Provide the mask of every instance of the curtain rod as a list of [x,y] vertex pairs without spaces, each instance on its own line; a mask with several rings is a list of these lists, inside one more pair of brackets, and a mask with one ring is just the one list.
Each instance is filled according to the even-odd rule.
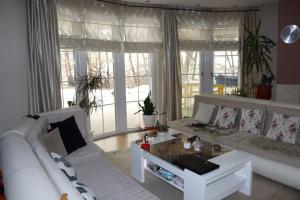
[[97,0],[95,1],[101,2],[113,4],[118,5],[126,6],[130,7],[147,8],[152,8],[169,10],[188,11],[210,12],[256,12],[260,10],[258,8],[242,9],[229,9],[219,10],[208,8],[197,8],[183,7],[181,8],[176,6],[176,7],[169,6],[167,5],[155,4],[149,5],[151,4],[135,3],[123,1],[111,0]]

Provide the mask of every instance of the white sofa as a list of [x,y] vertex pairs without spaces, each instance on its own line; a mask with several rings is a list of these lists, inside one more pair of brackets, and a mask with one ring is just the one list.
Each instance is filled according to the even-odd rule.
[[39,114],[41,117],[37,120],[29,118],[25,118],[23,122],[14,129],[3,134],[0,139],[0,160],[4,181],[6,198],[9,200],[54,200],[59,200],[62,193],[68,193],[68,200],[83,200],[81,195],[57,166],[54,161],[38,139],[41,134],[45,134],[48,130],[49,122],[55,122],[63,120],[70,116],[74,115],[79,128],[83,136],[87,143],[87,145],[77,150],[66,156],[66,159],[71,162],[76,172],[78,180],[90,187],[102,200],[132,200],[136,199],[143,200],[159,199],[146,190],[111,164],[105,156],[102,150],[98,146],[93,143],[86,124],[86,115],[78,106],[57,111]]
[[[295,151],[290,154],[274,149],[266,149],[252,144],[251,141],[255,140],[260,141],[265,142],[265,137],[272,121],[272,113],[275,112],[282,113],[287,115],[300,117],[300,105],[286,104],[274,102],[266,100],[262,100],[247,98],[232,96],[204,95],[196,96],[194,105],[193,116],[195,116],[198,108],[198,103],[201,102],[216,105],[221,105],[238,108],[238,109],[245,108],[257,108],[265,110],[264,121],[264,130],[261,136],[240,132],[236,130],[231,134],[220,135],[217,139],[217,141],[222,144],[227,145],[239,150],[249,152],[252,156],[253,172],[300,190],[300,133],[297,134],[296,144],[292,145],[282,144]],[[190,124],[193,118],[188,118],[169,122],[168,125],[172,128],[186,132],[204,139],[210,140],[210,137],[208,133],[204,131],[197,131],[185,125]],[[239,125],[239,121],[241,117],[239,113],[234,127],[237,129]],[[277,145],[281,145],[280,141]]]

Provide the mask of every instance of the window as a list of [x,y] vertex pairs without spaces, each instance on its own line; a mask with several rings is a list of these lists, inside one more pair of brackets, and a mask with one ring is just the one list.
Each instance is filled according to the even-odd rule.
[[133,128],[137,126],[142,126],[141,113],[135,114],[139,109],[138,104],[140,102],[143,106],[143,101],[146,97],[151,90],[152,92],[152,77],[151,54],[147,53],[125,53],[125,67],[126,89],[126,97],[127,119],[127,128]]
[[115,116],[114,84],[114,73],[113,56],[112,52],[87,52],[86,55],[87,70],[100,70],[102,74],[107,80],[107,86],[97,91],[96,93],[101,107],[91,113],[90,117],[91,121],[91,128],[97,133],[103,133],[112,132],[116,131]]
[[64,107],[68,107],[68,101],[74,101],[75,94],[74,71],[74,65],[75,67],[74,59],[74,55],[72,50],[62,49],[60,50],[61,64],[61,88],[62,102],[62,106]]
[[[139,109],[138,103],[143,103],[143,101],[150,91],[154,91],[152,88],[152,69],[153,71],[152,60],[154,55],[151,53],[118,53],[94,51],[76,51],[61,49],[62,83],[62,97],[64,103],[63,106],[68,107],[67,101],[75,101],[75,91],[76,85],[74,81],[78,75],[82,75],[90,70],[100,70],[103,76],[105,76],[108,82],[107,87],[100,89],[96,92],[97,100],[99,100],[100,107],[90,113],[91,127],[94,134],[99,134],[120,131],[137,128],[143,126],[143,123],[141,117],[141,113],[135,114]],[[117,100],[122,99],[123,95],[126,98],[125,103],[119,101],[119,105],[117,105]],[[124,60],[124,62],[120,62],[120,60]],[[126,80],[123,82],[119,80]]]
[[152,70],[159,65],[158,62],[153,62],[154,54],[162,50],[162,31],[161,25],[162,9],[155,9],[128,7],[97,1],[93,4],[70,0],[64,0],[57,3],[58,24],[61,53],[62,73],[64,77],[64,81],[62,85],[62,91],[64,102],[64,107],[67,107],[67,101],[75,100],[74,97],[76,87],[74,83],[67,78],[72,71],[73,77],[87,72],[93,69],[100,69],[109,81],[109,87],[97,91],[97,96],[100,101],[101,108],[91,114],[91,127],[95,134],[100,134],[114,132],[123,132],[143,126],[141,118],[141,114],[133,114],[139,110],[138,104],[142,102],[152,88],[153,78]]
[[194,12],[177,11],[177,21],[179,46],[181,51],[180,55],[181,63],[182,95],[182,110],[183,116],[192,116],[194,100],[193,101],[194,96],[200,93],[212,93],[221,95],[230,94],[232,90],[238,87],[239,77],[239,66],[238,57],[239,39],[240,17],[240,13],[224,13],[220,12],[216,13],[212,12]]
[[224,95],[231,94],[232,90],[236,89],[238,88],[239,72],[239,62],[238,51],[214,51],[214,57],[213,74],[214,94]]

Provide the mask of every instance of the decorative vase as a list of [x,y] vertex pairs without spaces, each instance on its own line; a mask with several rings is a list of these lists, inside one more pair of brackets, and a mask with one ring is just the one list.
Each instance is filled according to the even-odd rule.
[[154,115],[143,115],[143,119],[145,128],[149,128],[154,127],[155,119],[156,116]]
[[261,99],[270,100],[272,95],[272,85],[257,85],[256,88],[256,97],[257,99]]

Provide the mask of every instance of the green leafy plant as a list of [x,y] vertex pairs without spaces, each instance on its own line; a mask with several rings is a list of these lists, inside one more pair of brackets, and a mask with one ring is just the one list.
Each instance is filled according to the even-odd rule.
[[90,69],[88,73],[78,77],[75,82],[77,87],[76,92],[76,104],[83,108],[87,113],[91,112],[101,106],[100,102],[97,98],[96,93],[97,90],[107,86],[107,81],[106,77],[102,75],[100,69],[95,70],[91,69]]
[[276,43],[268,37],[260,34],[261,20],[260,20],[258,25],[254,33],[250,32],[245,26],[245,29],[248,35],[244,42],[243,51],[243,59],[244,73],[248,76],[250,75],[254,68],[256,68],[257,73],[262,72],[264,72],[271,75],[269,76],[274,78],[272,78],[273,81],[275,77],[270,67],[269,62],[273,60],[270,56],[271,52],[271,49],[275,47]]
[[138,112],[143,112],[143,115],[152,115],[157,114],[157,111],[155,111],[156,107],[153,103],[151,99],[151,92],[149,92],[147,97],[145,98],[144,102],[144,106],[142,106],[139,102],[138,104],[140,108],[140,110],[139,110],[134,114],[140,113]]
[[237,88],[238,89],[234,89],[231,93],[231,95],[245,97],[247,97],[247,93],[243,88],[239,89]]
[[265,74],[263,74],[261,78],[260,85],[271,85],[273,80],[276,78],[272,75],[268,76]]

